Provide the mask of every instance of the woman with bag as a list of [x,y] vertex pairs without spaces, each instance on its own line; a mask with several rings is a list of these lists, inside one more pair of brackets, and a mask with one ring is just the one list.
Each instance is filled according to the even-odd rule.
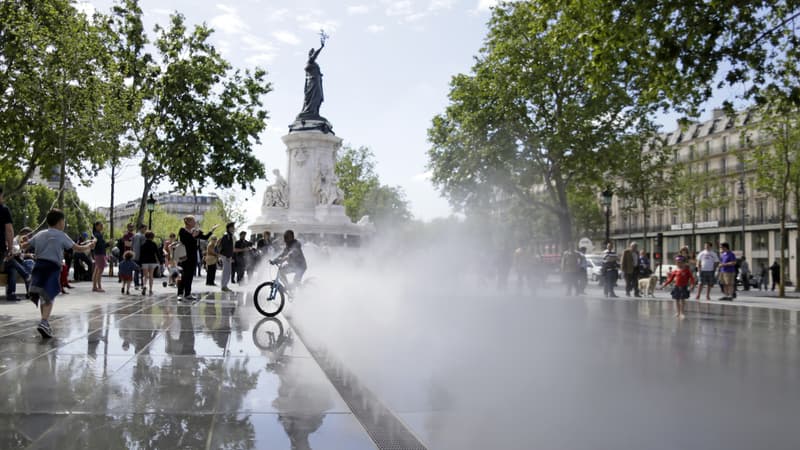
[[215,236],[213,236],[209,239],[204,260],[206,267],[207,274],[206,281],[206,286],[216,286],[215,282],[215,277],[219,255],[216,248],[219,239]]

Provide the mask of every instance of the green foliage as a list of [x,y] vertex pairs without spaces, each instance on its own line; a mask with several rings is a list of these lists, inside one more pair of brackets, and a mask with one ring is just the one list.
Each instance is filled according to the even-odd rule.
[[585,27],[590,15],[572,17],[553,15],[553,5],[540,2],[503,3],[494,9],[488,36],[471,74],[455,76],[451,83],[450,104],[444,113],[434,118],[428,135],[432,146],[429,155],[433,182],[439,186],[455,207],[463,210],[512,206],[510,214],[533,207],[557,217],[561,243],[564,248],[574,246],[572,218],[568,194],[570,186],[598,186],[616,158],[614,151],[618,137],[644,119],[628,92],[631,82],[620,73],[608,71],[601,80],[592,72],[596,57],[583,40],[574,39],[574,34]]
[[188,28],[181,14],[173,14],[167,27],[155,26],[155,56],[147,52],[147,39],[141,19],[142,13],[137,0],[128,0],[114,8],[110,26],[119,37],[115,55],[125,76],[131,80],[131,108],[136,116],[132,121],[132,133],[125,135],[125,144],[137,150],[144,183],[140,211],[144,211],[145,201],[151,187],[162,181],[168,181],[182,192],[198,192],[211,183],[219,187],[228,188],[235,185],[253,191],[252,182],[264,177],[264,166],[252,153],[252,146],[260,141],[258,136],[266,125],[267,113],[262,104],[261,97],[272,90],[261,68],[243,72],[236,70],[221,56],[209,41],[212,30],[204,25]]
[[737,0],[690,0],[678,1],[656,0],[594,0],[577,2],[561,1],[537,2],[545,17],[557,27],[564,22],[574,22],[574,29],[563,29],[559,40],[564,43],[577,40],[591,52],[587,83],[600,84],[622,72],[624,79],[629,80],[629,92],[643,105],[679,108],[692,116],[698,115],[697,107],[709,98],[717,75],[723,75],[720,86],[748,83],[747,95],[759,98],[765,90],[777,91],[796,105],[800,103],[800,88],[781,82],[788,73],[796,77],[798,43],[793,20],[798,14],[798,2],[782,0],[760,0],[744,2]]
[[370,149],[366,147],[357,148],[345,146],[337,158],[335,166],[335,172],[339,180],[338,184],[344,193],[346,213],[353,221],[357,221],[367,214],[380,230],[392,224],[396,225],[411,220],[411,215],[405,195],[401,188],[395,186],[381,185],[379,178],[374,170],[375,166],[374,155]]
[[[766,193],[777,201],[780,220],[781,242],[788,242],[788,232],[786,227],[788,204],[794,193],[796,199],[800,192],[800,113],[796,109],[788,110],[780,98],[758,109],[758,120],[753,126],[757,128],[760,140],[756,144],[748,163],[755,168],[755,188],[762,193]],[[779,296],[785,296],[785,279],[782,271],[779,289]],[[779,253],[781,267],[787,267],[785,252],[781,251]]]
[[116,119],[117,101],[111,88],[118,78],[97,24],[80,13],[66,0],[45,0],[33,2],[19,0],[0,3],[0,118],[0,173],[21,169],[22,175],[15,184],[6,187],[9,192],[21,191],[37,168],[45,174],[60,166],[63,173],[89,184],[93,175],[105,164],[110,149],[115,146],[120,124]]
[[[161,205],[156,204],[152,217],[152,230],[157,238],[158,239],[166,239],[170,233],[177,233],[183,226],[183,220],[180,216],[166,212]],[[126,231],[124,226],[128,224],[119,224],[119,230],[116,237],[117,239],[123,236]],[[143,218],[148,219],[148,212]],[[143,222],[147,224],[147,219]]]

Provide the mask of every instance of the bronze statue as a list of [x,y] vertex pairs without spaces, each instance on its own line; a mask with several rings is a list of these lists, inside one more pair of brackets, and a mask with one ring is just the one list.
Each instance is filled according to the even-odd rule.
[[309,58],[305,67],[306,74],[304,92],[304,102],[302,110],[298,116],[299,119],[320,119],[319,111],[321,105],[324,100],[322,80],[322,74],[319,66],[315,61],[324,47],[327,36],[322,30],[320,33],[320,49],[311,48],[309,51]]

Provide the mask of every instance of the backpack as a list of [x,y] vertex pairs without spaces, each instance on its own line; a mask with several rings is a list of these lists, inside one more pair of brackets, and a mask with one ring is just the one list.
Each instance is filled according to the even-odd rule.
[[178,243],[173,249],[173,259],[180,263],[187,259],[187,253],[186,248],[183,243]]

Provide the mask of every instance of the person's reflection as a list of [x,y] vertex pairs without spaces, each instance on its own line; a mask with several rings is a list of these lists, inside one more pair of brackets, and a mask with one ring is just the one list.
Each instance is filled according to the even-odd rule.
[[88,325],[89,333],[87,337],[87,355],[95,360],[97,356],[97,350],[100,342],[105,340],[105,329],[103,321],[104,315],[100,313],[92,313],[89,318]]
[[166,341],[166,354],[184,356],[195,355],[195,332],[192,321],[191,310],[191,306],[185,305],[179,305],[177,308],[177,318],[172,321]]
[[311,379],[304,364],[309,363],[307,359],[298,360],[285,355],[286,351],[292,348],[294,342],[289,331],[284,336],[276,338],[279,343],[273,352],[268,352],[272,361],[267,365],[267,369],[277,374],[279,378],[278,396],[273,402],[273,406],[280,412],[278,419],[289,437],[292,450],[305,450],[310,449],[309,436],[319,429],[323,422],[326,413],[333,405],[329,390],[317,380]]
[[230,325],[230,309],[224,307],[220,302],[216,302],[209,304],[205,304],[205,324],[207,332],[210,333],[212,338],[219,348],[226,350],[231,330]]

